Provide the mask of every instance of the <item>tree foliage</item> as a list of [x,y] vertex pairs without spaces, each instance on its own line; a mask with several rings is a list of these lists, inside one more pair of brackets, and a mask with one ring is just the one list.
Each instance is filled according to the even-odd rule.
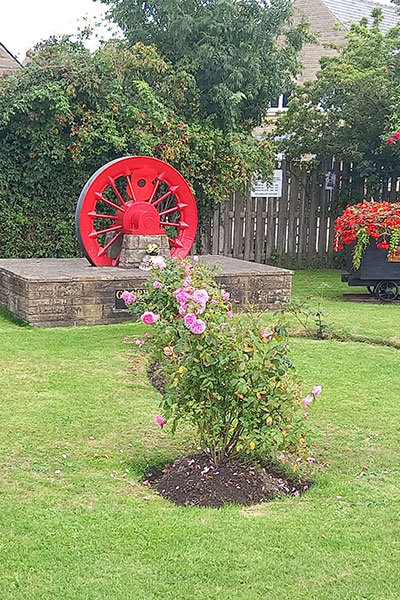
[[290,101],[288,111],[279,121],[277,133],[283,136],[281,146],[288,157],[297,159],[306,154],[321,156],[334,156],[338,159],[357,163],[360,175],[368,176],[376,172],[380,165],[396,167],[398,162],[392,151],[385,143],[389,130],[394,126],[392,122],[398,112],[400,73],[400,27],[395,27],[385,34],[379,28],[382,12],[378,8],[373,12],[374,24],[370,29],[365,19],[351,27],[347,45],[341,48],[337,57],[324,57],[321,61],[322,68],[315,81],[297,88]]
[[228,135],[204,122],[186,119],[185,114],[196,113],[199,102],[199,91],[193,76],[181,67],[173,67],[162,59],[154,47],[140,43],[128,49],[123,42],[113,42],[92,54],[79,43],[66,39],[44,42],[34,54],[30,63],[17,77],[0,77],[0,209],[2,216],[2,227],[0,233],[0,255],[4,257],[28,256],[70,256],[78,253],[73,224],[76,203],[81,189],[93,172],[107,162],[121,156],[138,154],[154,156],[169,162],[179,170],[193,187],[201,210],[226,197],[230,191],[244,186],[252,172],[260,169],[268,178],[273,167],[273,157],[270,145],[240,133]]
[[211,117],[213,123],[227,131],[232,131],[244,126],[249,131],[260,123],[272,99],[292,87],[292,79],[299,69],[298,54],[304,39],[308,37],[303,22],[296,28],[289,29],[289,22],[292,11],[292,0],[184,0],[153,0],[149,2],[141,0],[100,0],[110,6],[110,15],[118,24],[131,44],[138,42],[155,44],[163,56],[173,64],[181,66],[193,73],[200,92],[199,116],[203,118]]

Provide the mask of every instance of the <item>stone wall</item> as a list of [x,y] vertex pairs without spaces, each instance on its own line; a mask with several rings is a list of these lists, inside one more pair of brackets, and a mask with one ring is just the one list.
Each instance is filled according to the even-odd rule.
[[[90,267],[85,259],[20,259],[0,260],[0,304],[15,316],[32,325],[42,327],[89,325],[117,323],[132,320],[131,316],[116,298],[124,289],[138,293],[144,289],[148,274],[138,269],[123,269],[112,267]],[[286,303],[290,300],[292,272],[287,270],[224,257],[204,256],[204,261],[210,264],[217,264],[219,269],[217,279],[232,295],[236,308],[245,307],[251,304],[262,310],[277,309],[277,302]]]

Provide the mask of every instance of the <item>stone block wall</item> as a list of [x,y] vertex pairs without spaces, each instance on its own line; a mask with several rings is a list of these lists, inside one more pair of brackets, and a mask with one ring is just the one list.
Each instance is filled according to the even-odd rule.
[[[0,304],[17,317],[35,326],[43,327],[89,325],[119,323],[132,319],[132,315],[125,309],[117,308],[116,293],[125,290],[133,291],[137,293],[144,289],[149,274],[138,269],[122,269],[110,267],[90,267],[84,259],[43,259],[39,261],[28,260],[0,260]],[[220,271],[216,278],[231,294],[236,310],[252,305],[261,310],[275,310],[279,303],[286,303],[290,300],[292,272],[287,270],[224,257],[205,256],[204,260],[210,264],[220,264]]]

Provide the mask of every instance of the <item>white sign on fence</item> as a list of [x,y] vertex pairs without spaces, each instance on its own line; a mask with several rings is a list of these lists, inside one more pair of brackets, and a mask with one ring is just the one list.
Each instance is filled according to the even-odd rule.
[[336,173],[329,171],[325,176],[325,190],[334,190],[336,185]]
[[259,180],[254,182],[252,188],[251,193],[251,197],[273,197],[278,198],[282,197],[282,189],[283,173],[282,169],[278,169],[273,171],[273,181],[269,184],[265,182]]

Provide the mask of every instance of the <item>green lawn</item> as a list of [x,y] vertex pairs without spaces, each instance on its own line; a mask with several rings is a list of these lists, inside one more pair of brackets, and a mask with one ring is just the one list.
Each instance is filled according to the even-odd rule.
[[[154,425],[158,394],[149,386],[141,358],[132,346],[124,345],[123,338],[141,329],[135,324],[72,329],[36,329],[19,326],[3,317],[0,323],[1,423],[0,448],[0,600],[196,600],[399,600],[400,539],[399,516],[400,459],[399,426],[400,355],[397,349],[359,342],[315,341],[299,338],[291,339],[292,355],[306,388],[320,382],[325,390],[311,417],[319,432],[314,453],[320,463],[314,484],[301,498],[286,498],[254,507],[227,506],[220,510],[176,507],[136,482],[150,464],[167,462],[187,449],[188,432],[181,432],[174,440]],[[321,281],[330,283],[327,303],[328,316],[341,330],[381,340],[400,340],[400,306],[358,305],[343,302],[339,296],[347,290],[338,272],[320,271],[296,273],[294,295],[306,294]]]

